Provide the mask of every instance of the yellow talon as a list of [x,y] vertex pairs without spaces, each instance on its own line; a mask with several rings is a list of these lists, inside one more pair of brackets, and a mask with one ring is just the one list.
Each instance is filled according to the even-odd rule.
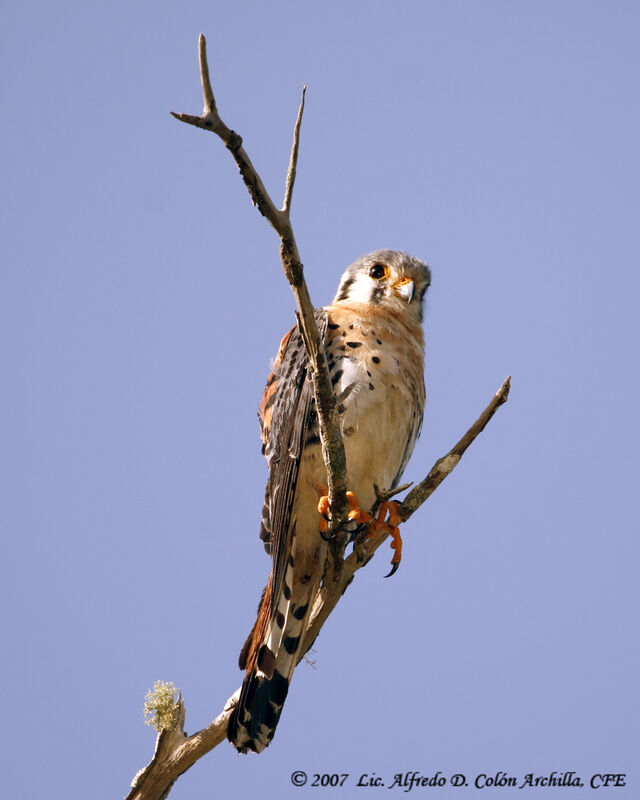
[[[349,509],[347,517],[348,521],[360,524],[371,522],[371,515],[361,509],[357,498],[353,492],[347,490],[346,497]],[[321,517],[318,528],[323,538],[328,538],[323,535],[329,532],[330,506],[328,495],[322,495],[319,500],[317,509]]]
[[321,516],[318,525],[318,529],[323,539],[327,539],[327,535],[329,530],[329,512],[330,508],[328,496],[325,495],[320,497],[317,508],[318,511]]
[[402,553],[402,540],[398,526],[402,520],[397,510],[399,505],[396,501],[386,501],[381,504],[376,516],[370,524],[366,539],[384,530],[391,536],[390,546],[394,553],[391,561],[392,569],[385,577],[389,577],[394,574],[397,570],[401,561]]
[[353,492],[347,490],[346,495],[347,502],[350,510],[348,516],[348,520],[354,520],[358,523],[370,522],[371,518],[371,515],[361,509],[357,498]]
[[317,508],[318,511],[323,517],[328,518],[329,510],[330,510],[329,497],[326,495],[320,497]]
[[[353,492],[347,490],[346,497],[349,508],[348,520],[357,522],[359,524],[368,523],[368,528],[365,539],[369,538],[384,530],[391,538],[390,546],[394,552],[391,562],[392,568],[386,577],[393,575],[401,562],[402,552],[402,540],[398,526],[402,521],[398,511],[399,504],[395,501],[386,501],[381,504],[375,518],[360,508],[357,498]],[[327,534],[329,530],[330,505],[328,495],[322,495],[319,500],[317,510],[321,516],[318,526],[321,535]]]
[[388,518],[388,522],[391,526],[396,527],[402,522],[402,519],[398,512],[399,505],[401,505],[396,501],[390,501],[386,503],[389,516]]

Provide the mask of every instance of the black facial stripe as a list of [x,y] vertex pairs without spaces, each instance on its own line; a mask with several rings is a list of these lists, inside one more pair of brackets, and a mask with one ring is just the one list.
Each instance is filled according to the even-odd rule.
[[349,290],[354,282],[354,277],[349,277],[344,280],[340,289],[340,293],[336,299],[338,301],[344,300],[348,298]]
[[376,286],[373,290],[371,297],[371,303],[378,304],[382,298],[384,291],[381,286]]

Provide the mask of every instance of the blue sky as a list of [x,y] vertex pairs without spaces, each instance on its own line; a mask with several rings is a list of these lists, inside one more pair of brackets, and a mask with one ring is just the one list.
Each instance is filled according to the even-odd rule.
[[[291,786],[290,772],[350,773],[348,788],[329,790],[350,798],[358,775],[374,772],[389,784],[397,771],[529,774],[626,772],[627,788],[598,791],[598,797],[637,797],[638,692],[637,561],[639,118],[637,99],[640,10],[632,2],[295,2],[16,3],[5,13],[1,43],[4,108],[0,345],[5,379],[2,395],[2,620],[5,646],[3,784],[8,797],[123,796],[134,773],[151,758],[155,736],[142,720],[143,695],[156,679],[171,680],[184,692],[189,733],[209,723],[242,679],[235,662],[270,567],[257,535],[267,467],[260,453],[256,408],[279,338],[293,323],[293,302],[279,265],[277,239],[251,204],[229,155],[215,137],[176,122],[168,111],[201,111],[196,36],[204,32],[222,118],[237,131],[275,199],[280,199],[301,83],[308,85],[293,219],[312,297],[318,306],[331,300],[343,268],[361,254],[380,247],[403,248],[430,263],[433,275],[426,316],[428,404],[423,433],[405,477],[418,481],[472,422],[508,373],[513,376],[512,397],[427,505],[405,526],[403,567],[389,582],[387,548],[360,574],[316,642],[315,667],[299,666],[273,745],[261,757],[240,757],[225,743],[179,778],[172,799],[229,796],[306,797],[313,789]],[[440,798],[475,792],[446,787]]]

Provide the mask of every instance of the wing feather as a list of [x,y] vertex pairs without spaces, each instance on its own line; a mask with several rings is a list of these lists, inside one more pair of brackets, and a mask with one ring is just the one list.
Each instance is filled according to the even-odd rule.
[[[259,408],[264,453],[269,464],[269,475],[265,496],[260,535],[273,559],[273,579],[271,597],[279,596],[291,544],[291,515],[298,476],[300,459],[306,435],[315,421],[313,385],[309,373],[307,356],[299,330],[296,326],[286,334],[282,341]],[[327,312],[322,308],[316,310],[315,317],[321,340],[324,341],[327,328]]]

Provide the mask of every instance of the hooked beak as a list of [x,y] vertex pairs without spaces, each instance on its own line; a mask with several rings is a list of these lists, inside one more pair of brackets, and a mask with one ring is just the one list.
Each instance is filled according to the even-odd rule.
[[407,277],[403,277],[399,282],[394,285],[394,289],[398,295],[404,299],[408,305],[411,303],[415,296],[415,285],[414,281]]

